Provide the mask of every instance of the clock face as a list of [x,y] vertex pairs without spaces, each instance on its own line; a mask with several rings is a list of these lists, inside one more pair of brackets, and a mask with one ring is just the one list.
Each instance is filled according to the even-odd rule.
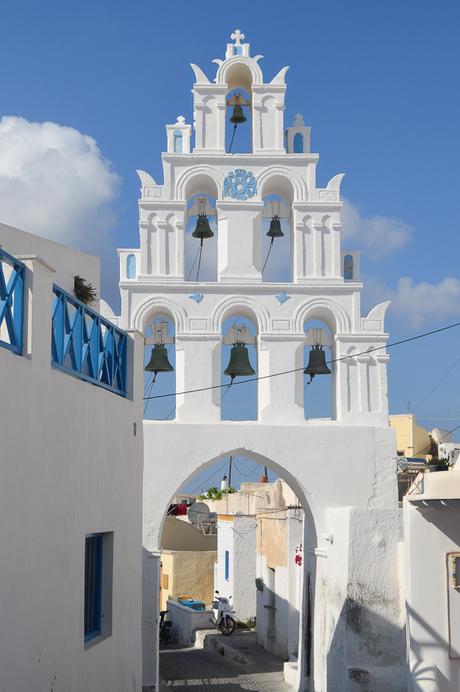
[[224,197],[231,197],[238,200],[245,200],[255,195],[257,191],[257,186],[255,178],[252,173],[242,169],[235,169],[235,171],[229,173],[224,180],[224,189],[223,193]]

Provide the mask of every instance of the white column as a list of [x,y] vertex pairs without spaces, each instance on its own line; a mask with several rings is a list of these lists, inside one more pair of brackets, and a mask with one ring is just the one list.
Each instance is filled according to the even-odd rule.
[[167,240],[168,242],[167,233],[167,222],[163,220],[157,222],[157,245],[158,267],[158,275],[167,275],[167,266],[166,262],[167,252]]
[[303,402],[303,389],[304,381],[303,368],[304,334],[286,335],[260,334],[258,338],[258,376],[262,377],[279,372],[298,369],[297,372],[259,380],[258,387],[258,419],[264,422],[283,423],[300,423],[305,420]]
[[334,223],[331,225],[332,247],[332,277],[341,277],[341,246],[340,248],[341,240],[341,225]]
[[226,201],[217,203],[218,225],[218,281],[223,282],[260,282],[262,278],[261,270],[262,266],[261,248],[262,236],[262,218],[263,202],[245,201]]
[[140,222],[140,241],[141,259],[140,274],[150,274],[151,272],[150,242],[150,237],[149,222]]
[[[176,334],[176,392],[191,392],[177,395],[176,400],[176,420],[182,422],[190,422],[199,423],[220,421],[220,403],[221,393],[220,389],[205,389],[212,386],[220,384],[220,356],[222,335],[205,334]],[[195,392],[189,390],[204,389],[205,391]]]

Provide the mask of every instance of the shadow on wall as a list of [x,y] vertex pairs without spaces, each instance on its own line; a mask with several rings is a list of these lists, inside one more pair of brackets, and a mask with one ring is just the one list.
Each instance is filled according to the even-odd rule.
[[[327,655],[327,692],[407,692],[408,684],[407,665],[405,661],[405,628],[397,626],[369,608],[364,603],[349,597],[346,600],[334,629]],[[367,594],[367,598],[375,599],[375,595]],[[349,677],[344,681],[344,672]]]
[[[457,692],[460,688],[460,666],[454,667],[450,665],[451,675],[450,680],[441,672],[437,666],[426,661],[426,652],[429,648],[433,653],[438,652],[445,656],[449,648],[448,642],[443,638],[414,610],[406,603],[407,618],[410,624],[411,621],[424,631],[423,640],[418,640],[411,636],[411,654],[410,675],[414,692]],[[451,659],[450,664],[455,663]]]

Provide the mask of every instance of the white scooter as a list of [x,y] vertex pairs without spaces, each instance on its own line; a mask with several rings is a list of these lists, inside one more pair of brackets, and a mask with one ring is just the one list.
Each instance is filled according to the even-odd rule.
[[219,595],[219,591],[215,590],[214,599],[212,605],[214,616],[213,623],[224,636],[229,636],[234,632],[236,623],[235,611],[233,609],[228,598]]

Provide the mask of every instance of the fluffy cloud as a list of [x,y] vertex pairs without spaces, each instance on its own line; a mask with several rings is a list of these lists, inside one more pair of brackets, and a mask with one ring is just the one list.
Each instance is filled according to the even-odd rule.
[[6,116],[0,119],[0,221],[77,248],[104,255],[113,245],[108,232],[114,223],[115,217],[110,205],[118,191],[119,180],[110,163],[103,158],[95,140],[70,127],[65,127],[51,122],[35,123],[19,117]]
[[342,215],[342,222],[343,226],[342,235],[343,241],[352,240],[357,247],[367,253],[373,259],[380,258],[403,248],[410,242],[415,229],[400,219],[377,215],[367,219],[361,215],[358,208],[349,201],[344,200]]
[[417,284],[410,277],[402,277],[398,283],[398,287],[393,299],[393,308],[394,312],[405,318],[411,326],[417,327],[425,323],[442,321],[443,319],[456,318],[460,315],[460,280],[453,277],[447,277],[436,284],[422,282]]

